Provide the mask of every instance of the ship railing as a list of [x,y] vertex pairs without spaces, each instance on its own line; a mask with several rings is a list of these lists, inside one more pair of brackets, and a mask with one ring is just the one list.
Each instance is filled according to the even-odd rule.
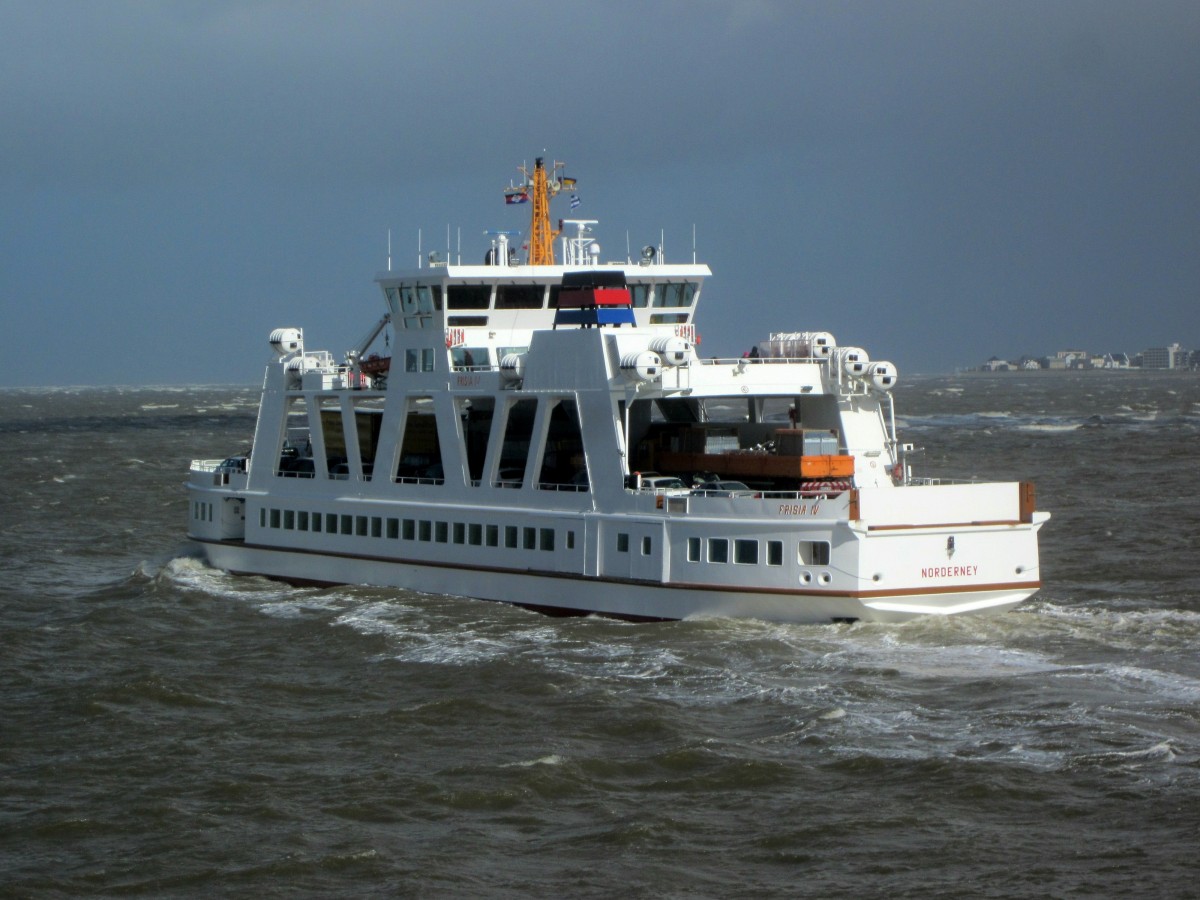
[[824,362],[826,357],[810,356],[803,357],[738,357],[722,358],[718,357],[698,359],[699,364],[723,366],[734,365],[741,363],[750,364],[808,364]]
[[540,482],[535,485],[538,490],[566,492],[588,492],[589,486],[585,484],[564,483],[552,482]]
[[245,467],[236,467],[229,465],[228,459],[216,459],[214,460],[193,460],[189,468],[191,474],[211,477],[212,484],[219,487],[224,486],[232,486],[236,489],[245,487],[248,477],[248,473]]
[[416,476],[396,476],[392,479],[395,483],[404,484],[439,485],[443,485],[445,481],[444,477]]

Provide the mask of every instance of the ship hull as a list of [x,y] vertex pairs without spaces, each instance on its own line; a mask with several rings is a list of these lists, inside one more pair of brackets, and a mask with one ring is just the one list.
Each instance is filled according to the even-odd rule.
[[634,621],[657,621],[715,617],[744,618],[796,624],[860,621],[898,623],[920,616],[999,613],[1013,608],[1038,590],[1040,582],[964,586],[960,588],[915,588],[860,592],[725,587],[631,579],[599,578],[559,572],[516,571],[494,567],[441,564],[255,546],[241,541],[200,541],[211,565],[237,575],[258,575],[295,584],[322,585],[361,584],[495,601],[561,615],[598,615]]

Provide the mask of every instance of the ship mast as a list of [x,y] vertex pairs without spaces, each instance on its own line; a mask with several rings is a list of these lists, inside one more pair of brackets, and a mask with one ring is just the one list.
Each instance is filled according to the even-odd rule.
[[506,203],[519,203],[533,201],[529,239],[528,265],[555,265],[554,241],[561,232],[551,227],[549,200],[565,187],[572,188],[576,179],[564,178],[560,174],[566,163],[555,161],[550,172],[545,168],[543,158],[537,157],[532,173],[524,166],[518,167],[524,179],[521,185],[511,185],[505,191]]

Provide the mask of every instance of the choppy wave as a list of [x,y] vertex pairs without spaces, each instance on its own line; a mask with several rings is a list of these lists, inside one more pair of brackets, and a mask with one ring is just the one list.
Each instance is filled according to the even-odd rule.
[[186,500],[178,487],[186,460],[245,446],[255,426],[250,390],[0,393],[8,491],[0,493],[0,616],[0,755],[6,770],[0,841],[21,849],[3,863],[6,889],[17,895],[309,893],[499,896],[789,896],[801,886],[815,896],[952,896],[982,885],[995,896],[1188,896],[1194,889],[1194,839],[1200,820],[1200,574],[1195,564],[1200,511],[1193,499],[1197,394],[1188,381],[911,379],[898,390],[898,409],[925,452],[920,465],[954,477],[1036,479],[1040,506],[1054,513],[1041,535],[1043,592],[1005,616],[804,627],[715,619],[641,625],[595,618],[557,619],[499,604],[370,587],[302,588],[214,571],[183,543]]

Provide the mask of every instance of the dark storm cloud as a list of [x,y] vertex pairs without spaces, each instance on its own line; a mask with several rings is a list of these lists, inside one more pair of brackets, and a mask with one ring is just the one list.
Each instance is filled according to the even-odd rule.
[[[625,3],[0,3],[0,145],[6,329],[30,350],[8,382],[250,380],[261,360],[261,332],[279,324],[303,324],[321,345],[349,346],[379,308],[370,283],[389,226],[406,254],[419,226],[426,246],[460,224],[472,257],[482,227],[513,223],[497,191],[520,163],[542,152],[568,160],[612,256],[665,232],[677,259],[690,254],[691,228],[717,274],[700,315],[708,351],[736,351],[774,330],[826,328],[912,370],[935,370],[1070,345],[1134,351],[1175,340],[1200,347],[1200,139],[1200,6],[1194,3],[915,3],[691,2]],[[48,362],[34,347],[91,347],[100,337],[116,351],[87,366]],[[188,353],[162,335],[187,332]]]

